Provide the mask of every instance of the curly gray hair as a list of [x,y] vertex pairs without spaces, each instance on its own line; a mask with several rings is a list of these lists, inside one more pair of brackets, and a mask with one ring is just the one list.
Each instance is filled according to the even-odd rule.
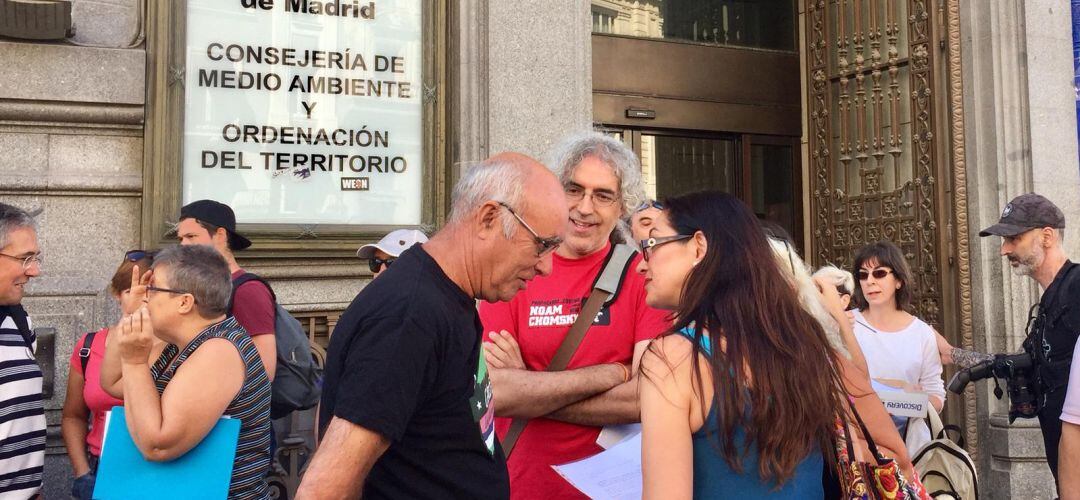
[[616,138],[594,131],[588,131],[569,135],[553,150],[548,164],[564,186],[570,183],[579,164],[587,157],[595,157],[612,168],[619,181],[619,196],[622,208],[616,230],[624,241],[631,241],[627,218],[645,199],[639,158],[630,148]]

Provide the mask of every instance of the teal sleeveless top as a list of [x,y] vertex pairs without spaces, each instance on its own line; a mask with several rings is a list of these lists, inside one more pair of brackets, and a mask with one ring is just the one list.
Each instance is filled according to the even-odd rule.
[[[757,471],[758,455],[756,446],[746,447],[747,438],[743,427],[736,428],[734,437],[736,448],[740,454],[743,472],[739,473],[732,469],[720,452],[715,430],[719,428],[716,409],[711,407],[703,427],[692,435],[693,453],[693,490],[695,499],[747,498],[792,499],[814,499],[824,497],[822,482],[824,462],[820,453],[812,452],[797,466],[792,477],[778,490],[773,482],[765,482]],[[702,337],[700,348],[706,355],[711,353],[710,337]],[[693,341],[693,332],[687,329],[677,332]],[[706,429],[712,429],[712,440]]]

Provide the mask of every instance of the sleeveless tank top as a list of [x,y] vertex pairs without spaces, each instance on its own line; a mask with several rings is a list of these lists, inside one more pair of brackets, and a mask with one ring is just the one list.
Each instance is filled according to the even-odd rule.
[[236,347],[240,354],[246,369],[244,381],[238,394],[228,406],[224,414],[242,421],[228,495],[228,499],[263,499],[268,497],[268,486],[265,480],[270,468],[270,402],[271,396],[270,383],[254,343],[232,316],[205,329],[181,351],[173,344],[168,345],[150,370],[160,395],[180,366],[206,341],[213,338],[226,339]]
[[[693,490],[695,499],[745,498],[796,499],[822,498],[824,494],[822,483],[824,460],[820,453],[812,451],[798,464],[792,476],[777,490],[773,481],[766,482],[758,473],[758,454],[756,446],[747,446],[745,428],[736,427],[734,437],[735,447],[741,460],[742,473],[735,471],[724,458],[715,437],[719,428],[717,410],[712,407],[702,428],[692,434],[693,458]],[[707,357],[711,352],[710,337],[702,337],[699,348]],[[694,342],[694,333],[684,328],[678,333]]]

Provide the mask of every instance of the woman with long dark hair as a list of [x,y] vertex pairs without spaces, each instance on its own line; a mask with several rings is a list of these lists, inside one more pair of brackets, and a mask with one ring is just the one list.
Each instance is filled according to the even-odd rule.
[[795,290],[780,271],[757,219],[741,201],[727,194],[704,191],[667,200],[642,246],[645,258],[637,270],[645,274],[648,304],[674,312],[674,332],[656,340],[642,358],[643,379],[640,385],[644,498],[821,498],[823,467],[833,467],[836,418],[848,412],[835,352],[819,323],[804,309]]

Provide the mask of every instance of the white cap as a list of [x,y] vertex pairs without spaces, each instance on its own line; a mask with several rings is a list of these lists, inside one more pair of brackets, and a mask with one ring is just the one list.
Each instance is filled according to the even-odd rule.
[[364,259],[370,259],[374,257],[375,250],[380,250],[394,257],[398,257],[403,251],[416,244],[426,243],[428,239],[424,233],[415,229],[398,229],[389,233],[375,244],[367,244],[360,247],[357,252],[358,257]]

